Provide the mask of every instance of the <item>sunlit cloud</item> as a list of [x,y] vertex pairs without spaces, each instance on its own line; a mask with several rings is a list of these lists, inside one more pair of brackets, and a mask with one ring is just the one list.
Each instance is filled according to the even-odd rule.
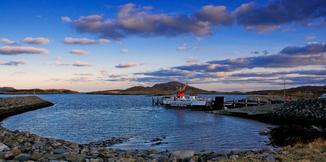
[[25,37],[23,40],[23,42],[30,44],[48,44],[50,42],[49,39],[42,37],[32,38],[34,37]]
[[25,61],[17,60],[13,60],[15,61],[1,62],[0,60],[0,65],[11,66],[17,66],[26,64],[26,62]]
[[124,64],[119,64],[114,67],[119,68],[130,68],[144,65],[140,63],[126,63]]
[[41,54],[43,55],[48,54],[48,50],[43,48],[30,47],[26,46],[2,46],[4,47],[0,47],[0,56],[1,54],[4,55],[11,55],[28,54]]
[[185,43],[181,45],[176,48],[177,51],[187,51],[189,48],[189,46]]
[[7,45],[12,44],[16,43],[15,42],[15,41],[5,38],[1,38],[0,41],[0,43],[7,44]]
[[107,44],[111,42],[109,41],[111,40],[102,38],[97,41],[101,44]]
[[82,38],[77,38],[67,37],[65,38],[64,39],[64,43],[69,44],[94,44],[96,41],[94,39]]
[[63,22],[71,22],[71,19],[67,16],[62,16],[61,19]]
[[128,53],[129,51],[129,49],[125,48],[120,49],[120,52],[123,53]]
[[[237,24],[243,26],[247,30],[252,31],[265,32],[280,29],[282,25],[291,23],[304,24],[301,22],[312,22],[319,18],[323,19],[326,13],[322,11],[326,6],[325,0],[316,0],[312,1],[300,0],[296,1],[294,6],[292,0],[273,0],[262,6],[258,5],[253,2],[245,3],[241,5],[233,11],[228,11],[227,6],[209,5],[203,6],[197,11],[189,15],[170,15],[166,13],[162,13],[152,12],[153,7],[145,9],[132,3],[129,3],[121,6],[118,11],[116,18],[111,19],[107,19],[102,15],[94,15],[82,16],[75,20],[72,20],[68,17],[62,17],[62,21],[68,23],[78,31],[82,33],[92,33],[104,37],[116,39],[123,38],[132,35],[136,35],[145,37],[154,36],[176,36],[184,34],[192,34],[201,37],[212,34],[214,28],[223,25],[228,25]],[[305,11],[301,9],[305,7]]]
[[82,61],[77,61],[72,64],[72,65],[76,67],[87,67],[92,66],[90,63]]
[[[236,83],[247,81],[253,83],[280,84],[282,80],[281,77],[287,77],[291,83],[300,83],[300,81],[294,81],[293,77],[297,77],[297,79],[304,78],[306,83],[310,80],[315,84],[322,84],[326,77],[326,71],[324,65],[326,61],[326,44],[308,44],[305,46],[292,46],[283,48],[280,52],[276,54],[266,55],[220,60],[216,60],[208,61],[204,63],[200,63],[173,67],[169,69],[160,70],[141,73],[136,73],[136,75],[144,75],[134,78],[134,80],[141,81],[161,81],[169,79],[170,80],[175,80],[186,79],[194,83],[215,83],[213,82]],[[268,72],[269,69],[293,68],[298,67],[304,67],[307,66],[316,66],[320,68],[309,70],[290,70],[274,72]],[[267,72],[253,72],[247,73],[241,72],[241,70],[250,69],[255,69],[258,68],[264,68]]]
[[77,55],[81,55],[79,56],[83,55],[87,55],[89,53],[87,51],[79,49],[73,49],[69,52],[72,54]]

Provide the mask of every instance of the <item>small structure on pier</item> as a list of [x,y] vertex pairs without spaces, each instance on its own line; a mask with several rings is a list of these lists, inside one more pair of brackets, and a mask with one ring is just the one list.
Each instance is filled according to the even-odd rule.
[[223,96],[215,97],[214,99],[208,98],[202,98],[198,96],[187,96],[186,94],[187,84],[181,88],[177,91],[176,95],[168,96],[153,97],[152,100],[152,104],[155,105],[162,105],[169,108],[183,109],[202,110],[212,110],[223,109],[224,107],[224,98]]

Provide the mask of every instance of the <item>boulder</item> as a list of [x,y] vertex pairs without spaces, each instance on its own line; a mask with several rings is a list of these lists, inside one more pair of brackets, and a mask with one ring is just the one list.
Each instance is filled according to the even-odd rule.
[[24,154],[20,154],[14,157],[14,160],[21,161],[26,161],[31,159],[31,155],[27,154],[26,154],[22,153]]
[[4,152],[9,150],[9,147],[6,145],[2,143],[0,143],[0,152]]
[[195,152],[190,150],[182,150],[180,151],[175,151],[173,152],[173,156],[177,159],[185,159],[192,158],[192,155],[193,157]]

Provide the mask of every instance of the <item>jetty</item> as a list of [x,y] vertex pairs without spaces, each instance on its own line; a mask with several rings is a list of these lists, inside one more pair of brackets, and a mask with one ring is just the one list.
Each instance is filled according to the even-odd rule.
[[[252,95],[245,97],[246,98],[236,100],[236,99],[225,101],[224,97],[222,96],[217,96],[209,98],[190,96],[182,97],[182,98],[175,96],[153,96],[152,99],[152,105],[160,106],[164,106],[168,108],[187,109],[205,111],[209,111],[222,110],[233,109],[253,107],[278,104],[284,103],[284,99],[278,96],[256,95]],[[192,102],[198,103],[198,100],[204,103],[200,106],[192,106]],[[171,102],[166,102],[168,98]],[[175,103],[175,104],[171,106],[171,104]]]
[[47,107],[54,105],[53,103],[43,100],[40,98],[36,96],[22,96],[18,97],[12,97],[0,98],[0,120],[2,120],[7,117],[18,114],[42,108]]

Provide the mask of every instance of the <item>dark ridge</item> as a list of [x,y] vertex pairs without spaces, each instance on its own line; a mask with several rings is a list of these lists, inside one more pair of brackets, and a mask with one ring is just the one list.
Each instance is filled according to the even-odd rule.
[[[132,95],[138,95],[136,94],[143,95],[165,95],[177,93],[178,89],[182,88],[185,84],[179,82],[173,81],[174,82],[162,83],[156,84],[151,87],[137,86],[132,87],[124,90],[110,90],[102,91],[90,92],[90,94],[113,94]],[[188,86],[187,89],[187,93],[190,94],[203,94],[214,93],[214,92],[201,89],[190,86]]]

